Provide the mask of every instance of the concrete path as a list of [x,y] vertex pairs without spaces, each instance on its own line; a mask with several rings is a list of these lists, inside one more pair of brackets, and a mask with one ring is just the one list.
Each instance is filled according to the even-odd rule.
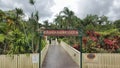
[[79,68],[79,67],[72,59],[66,51],[59,45],[50,45],[49,50],[48,48],[48,52],[42,66],[42,68]]

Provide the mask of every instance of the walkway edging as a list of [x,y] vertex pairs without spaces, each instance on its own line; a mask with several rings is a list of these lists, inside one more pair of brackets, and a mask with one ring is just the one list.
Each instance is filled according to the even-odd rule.
[[41,66],[43,63],[48,50],[49,46],[49,44],[47,40],[47,45],[42,49],[41,54]]
[[73,60],[80,66],[80,52],[75,49],[69,45],[62,41],[61,41],[60,45],[64,48],[66,52],[70,55]]

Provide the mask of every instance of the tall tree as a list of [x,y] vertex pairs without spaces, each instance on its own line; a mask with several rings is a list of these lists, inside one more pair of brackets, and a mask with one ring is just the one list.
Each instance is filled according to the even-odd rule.
[[73,21],[73,17],[75,16],[73,11],[69,10],[66,6],[63,11],[60,12],[61,16],[63,14],[62,18],[63,17],[64,17],[66,21],[66,23],[65,21],[66,25],[68,25],[67,29],[68,28],[74,28],[72,26],[74,22]]
[[31,24],[32,30],[31,28],[32,38],[32,52],[37,52],[39,48],[38,49],[39,43],[39,36],[38,29],[40,28],[39,25],[38,20],[39,22],[39,14],[37,10],[36,11],[35,0],[29,0],[30,4],[34,6],[35,11],[31,14],[31,18],[29,20]]
[[117,29],[119,29],[120,32],[120,20],[116,20],[114,23]]
[[74,12],[70,10],[66,7],[63,9],[64,10],[60,12],[59,15],[58,14],[55,20],[57,26],[58,25],[59,28],[66,29],[75,29],[76,27],[75,26],[79,27],[76,25],[80,25],[81,23],[80,19],[76,16],[75,16]]
[[44,23],[45,28],[48,29],[49,25],[48,20],[45,20]]

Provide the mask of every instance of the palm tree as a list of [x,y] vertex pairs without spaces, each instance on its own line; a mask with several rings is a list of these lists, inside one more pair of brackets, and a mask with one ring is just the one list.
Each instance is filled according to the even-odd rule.
[[[99,25],[110,23],[109,22],[107,17],[103,15],[104,16],[99,17],[98,21],[99,23]],[[105,22],[107,23],[104,23]]]
[[114,23],[117,29],[118,28],[120,31],[120,18],[118,21],[117,19]]
[[69,26],[66,28],[70,29],[68,28],[74,28],[72,27],[73,23],[73,17],[75,16],[73,11],[70,11],[66,6],[63,11],[60,12],[60,15],[64,14],[63,15],[62,17],[64,17],[66,21],[66,24]]
[[45,28],[48,29],[49,24],[47,19],[46,21],[45,19],[44,24]]
[[96,15],[87,15],[83,20],[83,25],[86,26],[90,24],[93,24],[91,25],[96,26],[98,20],[98,16]]
[[39,14],[37,10],[36,11],[35,0],[29,0],[29,3],[34,6],[35,12],[34,11],[31,15],[31,18],[29,19],[30,23],[31,28],[32,27],[31,31],[32,37],[32,52],[38,51],[36,49],[38,48],[39,44],[39,34],[37,30],[40,28],[39,25],[38,21],[39,19]]
[[19,8],[14,9],[16,10],[16,19],[22,15],[24,15],[23,10]]
[[58,15],[54,21],[55,21],[56,26],[59,26],[56,28],[61,29],[59,28],[63,29],[64,24],[63,23],[63,17],[60,15]]
[[29,0],[29,2],[32,6],[33,4],[34,6],[35,0]]

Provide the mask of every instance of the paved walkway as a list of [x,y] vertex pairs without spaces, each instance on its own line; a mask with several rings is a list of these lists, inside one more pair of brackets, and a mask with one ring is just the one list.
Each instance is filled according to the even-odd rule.
[[64,49],[59,45],[50,45],[49,50],[48,48],[48,52],[46,56],[46,57],[42,66],[42,68],[79,68],[79,67],[72,59]]

